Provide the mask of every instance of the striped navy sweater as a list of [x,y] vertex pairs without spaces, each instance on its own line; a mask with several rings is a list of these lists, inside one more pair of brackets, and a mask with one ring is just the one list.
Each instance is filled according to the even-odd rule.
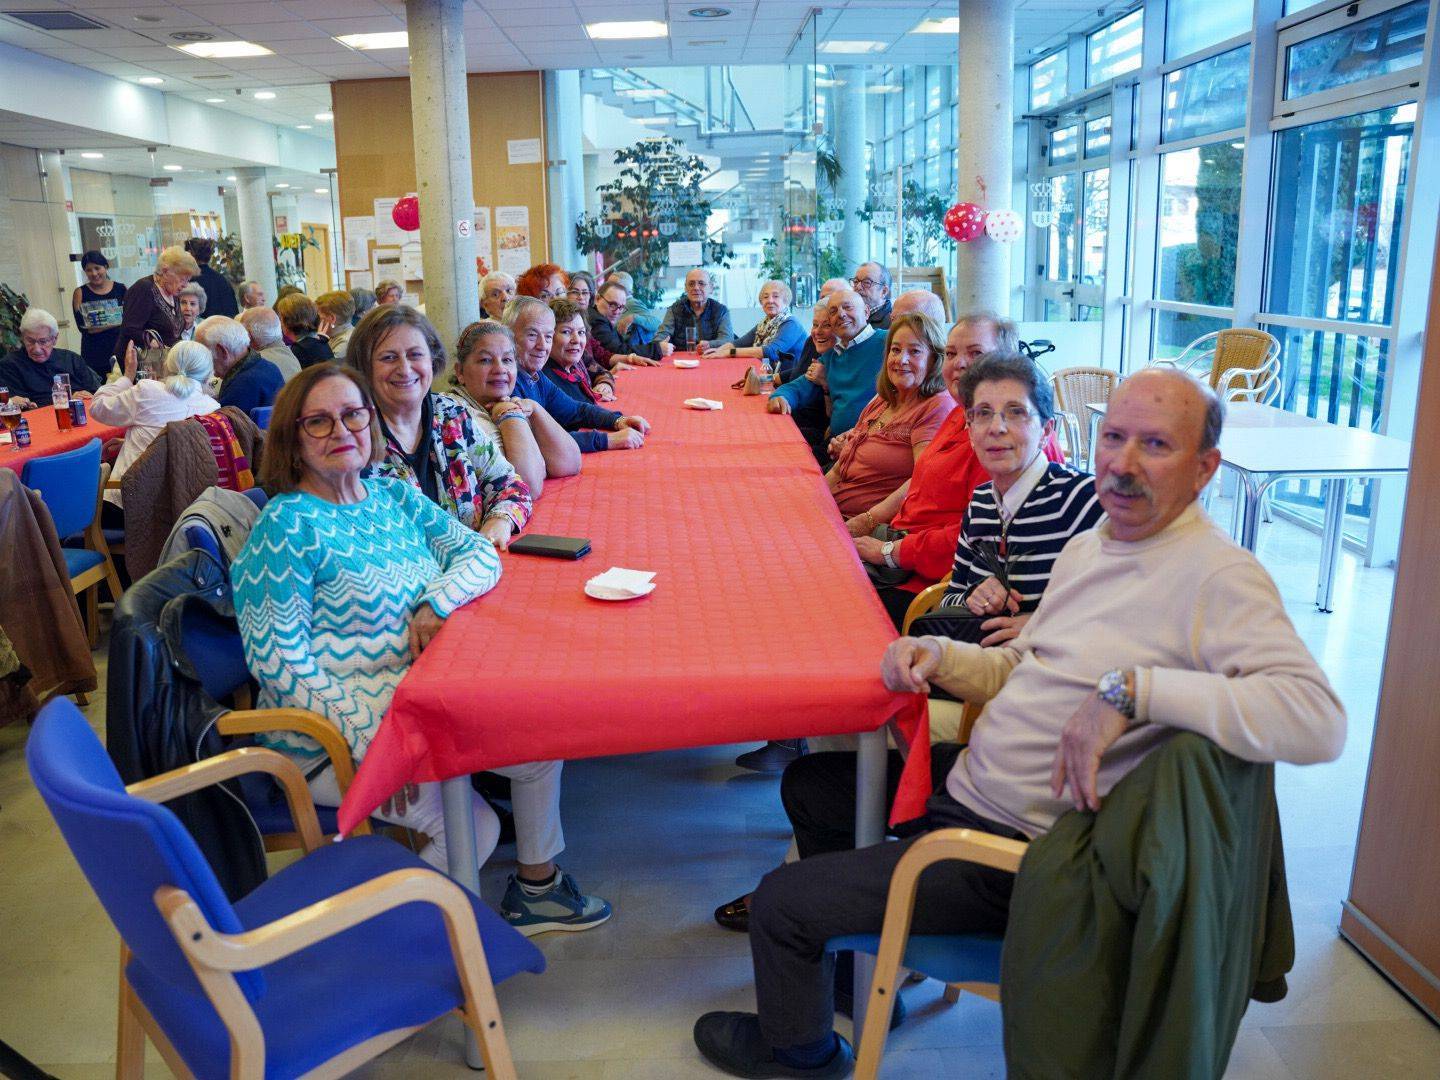
[[1056,557],[1074,535],[1095,528],[1105,516],[1099,503],[1093,475],[1053,461],[1007,527],[1003,529],[992,482],[987,482],[977,487],[965,514],[955,554],[952,581],[940,606],[958,605],[969,589],[992,574],[971,546],[978,541],[988,542],[999,549],[1003,538],[1010,568],[1010,583],[1021,595],[1020,613],[1030,613],[1036,608],[1049,580]]

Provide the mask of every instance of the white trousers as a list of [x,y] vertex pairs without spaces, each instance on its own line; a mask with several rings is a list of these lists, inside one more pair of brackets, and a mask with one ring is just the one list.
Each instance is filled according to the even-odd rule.
[[[518,862],[529,865],[544,864],[562,852],[565,846],[560,814],[561,761],[545,761],[489,770],[511,779]],[[419,784],[419,796],[399,815],[375,811],[374,817],[430,836],[432,842],[419,853],[422,859],[443,872],[448,872],[442,793],[440,782]],[[497,846],[500,826],[495,812],[479,793],[471,793],[478,863],[483,865]],[[315,804],[337,808],[342,800],[332,767],[327,767],[308,782]]]

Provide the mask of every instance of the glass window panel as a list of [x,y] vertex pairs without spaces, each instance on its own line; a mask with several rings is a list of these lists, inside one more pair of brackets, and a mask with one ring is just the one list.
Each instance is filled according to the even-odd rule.
[[1286,58],[1285,99],[1292,99],[1418,66],[1422,58],[1428,0],[1416,1],[1381,13],[1289,47]]
[[939,109],[942,103],[943,88],[946,69],[939,66],[929,66],[926,70],[926,112],[933,112]]
[[1137,10],[1087,36],[1087,86],[1092,86],[1139,68],[1142,61],[1143,15],[1141,10]]
[[1253,3],[1249,0],[1166,0],[1166,59],[1171,60],[1188,55],[1250,31],[1253,17]]
[[1082,190],[1082,221],[1080,282],[1084,284],[1103,285],[1105,278],[1105,249],[1108,224],[1110,170],[1106,168],[1089,171],[1084,174]]
[[1284,9],[1284,14],[1289,15],[1310,8],[1323,1],[1321,0],[1285,0]]
[[1244,126],[1249,76],[1251,47],[1245,46],[1169,73],[1164,79],[1162,141],[1178,141]]
[[1070,126],[1053,131],[1050,138],[1049,157],[1049,164],[1054,165],[1076,160],[1078,153],[1078,127]]
[[941,133],[942,127],[940,115],[936,114],[927,118],[924,123],[925,143],[924,152],[928,154],[935,154],[939,152],[941,145]]
[[1174,359],[1193,341],[1206,334],[1230,328],[1231,321],[1202,315],[1164,310],[1158,310],[1155,317],[1152,355],[1154,359]]
[[941,167],[939,157],[931,157],[926,159],[924,173],[924,185],[927,191],[936,192],[941,189],[940,178]]
[[[902,101],[900,93],[884,93],[886,126],[887,133],[893,134],[897,132],[901,126]],[[891,82],[887,80],[885,86]]]
[[1069,281],[1074,279],[1077,238],[1076,233],[1076,174],[1070,173],[1049,178],[1048,206],[1044,212],[1048,214],[1049,225],[1046,231],[1046,246],[1045,271],[1047,279],[1054,281]]
[[1111,142],[1111,131],[1112,121],[1110,116],[1105,116],[1085,123],[1085,136],[1084,157],[1089,158],[1103,156],[1109,153]]
[[1054,103],[1065,97],[1067,73],[1067,53],[1063,49],[1032,64],[1029,70],[1030,86],[1030,108],[1037,109]]
[[919,101],[923,88],[912,69],[903,75],[903,124],[908,125],[913,124],[920,114]]
[[1277,151],[1285,166],[1282,180],[1274,185],[1271,266],[1266,310],[1276,313],[1344,321],[1390,323],[1416,109],[1413,103],[1286,130],[1280,134]]
[[958,145],[957,140],[958,111],[953,107],[945,111],[945,124],[946,146],[953,148]]
[[917,149],[917,127],[907,127],[903,133],[903,144],[901,152],[901,162],[907,164],[913,163],[918,156]]
[[1162,159],[1160,227],[1157,274],[1157,297],[1168,300],[1226,307],[1233,305],[1243,143],[1221,142],[1164,155]]

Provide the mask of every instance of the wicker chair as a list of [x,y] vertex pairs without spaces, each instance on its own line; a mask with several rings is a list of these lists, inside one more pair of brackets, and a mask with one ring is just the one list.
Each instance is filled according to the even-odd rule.
[[1263,404],[1278,387],[1280,368],[1280,342],[1266,331],[1246,328],[1232,328],[1206,334],[1195,340],[1175,359],[1154,361],[1152,365],[1174,367],[1206,380],[1224,402],[1249,401]]
[[1086,409],[1086,405],[1107,403],[1120,381],[1119,373],[1099,367],[1078,366],[1057,370],[1051,377],[1055,404],[1066,443],[1065,449],[1069,460],[1083,467],[1090,459],[1090,417]]

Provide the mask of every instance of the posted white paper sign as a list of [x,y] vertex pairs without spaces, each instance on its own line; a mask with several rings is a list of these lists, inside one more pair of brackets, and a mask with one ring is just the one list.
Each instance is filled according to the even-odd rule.
[[515,165],[538,164],[542,163],[541,141],[538,137],[529,139],[507,140],[507,157],[509,165]]
[[702,241],[686,241],[684,242],[670,242],[669,247],[668,263],[672,267],[691,267],[698,266],[703,262]]

